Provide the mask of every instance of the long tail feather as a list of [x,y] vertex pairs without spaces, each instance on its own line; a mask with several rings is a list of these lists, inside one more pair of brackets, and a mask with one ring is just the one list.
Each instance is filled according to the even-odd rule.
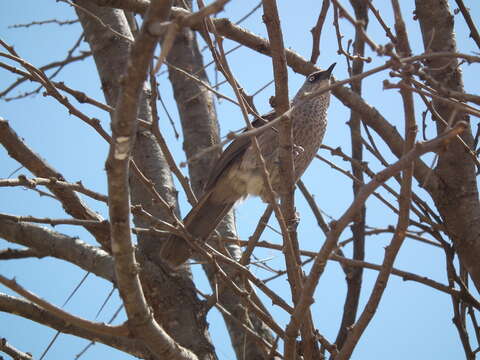
[[[184,220],[185,227],[189,233],[193,236],[195,240],[206,241],[206,240],[226,214],[233,206],[236,201],[219,203],[214,201],[214,197],[212,192],[208,192],[203,196],[199,202],[189,213]],[[192,253],[192,249],[182,237],[173,235],[166,240],[161,251],[161,256],[172,268],[176,268],[188,260]]]

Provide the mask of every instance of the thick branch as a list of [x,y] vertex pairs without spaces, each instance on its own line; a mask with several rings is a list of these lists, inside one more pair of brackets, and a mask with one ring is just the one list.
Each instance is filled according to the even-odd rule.
[[128,329],[126,325],[113,326],[105,324],[95,323],[73,315],[50,303],[44,300],[20,286],[15,280],[8,279],[1,275],[0,276],[0,283],[14,291],[28,300],[67,322],[77,326],[83,329],[88,330],[101,335],[122,336],[128,336]]
[[140,341],[126,337],[115,336],[104,334],[100,334],[84,328],[79,327],[66,321],[30,302],[10,296],[6,294],[0,293],[0,311],[12,314],[16,314],[23,317],[65,333],[81,337],[90,340],[99,342],[126,352],[138,357],[149,359],[154,358],[148,350]]
[[113,136],[107,163],[109,198],[109,212],[111,220],[112,248],[115,259],[115,269],[119,291],[122,298],[129,321],[131,331],[140,339],[144,340],[148,347],[159,356],[167,357],[173,359],[192,359],[197,358],[194,354],[175,343],[165,331],[155,321],[145,298],[138,274],[136,259],[130,231],[130,204],[128,175],[130,158],[135,140],[136,130],[136,125],[135,121],[138,109],[139,98],[158,39],[150,34],[149,29],[152,24],[167,20],[171,4],[169,0],[152,2],[143,24],[130,53],[130,58],[126,68],[118,99],[116,110],[113,117],[112,128]]
[[85,243],[78,239],[61,234],[48,228],[22,222],[17,222],[5,219],[0,219],[0,237],[10,242],[25,246],[35,251],[42,257],[49,256],[64,260],[76,265],[85,270],[112,282],[114,281],[113,264],[113,258],[106,252],[98,248]]
[[[444,219],[447,232],[454,244],[462,263],[467,269],[477,289],[480,290],[480,263],[478,259],[480,255],[480,207],[475,166],[469,154],[459,141],[452,141],[447,150],[439,155],[439,161],[434,173],[441,179],[440,186],[435,189],[428,189],[440,213]],[[456,43],[453,23],[448,1],[444,0],[416,0],[416,15],[419,19],[425,50],[429,52],[443,54],[447,51],[456,52]],[[427,73],[446,89],[463,92],[463,85],[462,76],[457,59],[446,56],[439,56],[429,59],[426,64]],[[451,106],[435,99],[432,104],[439,116],[444,119],[451,119],[453,123],[469,119],[464,114]],[[469,127],[461,136],[464,142],[471,148],[473,144],[473,138]],[[446,126],[441,119],[436,119],[437,133],[443,132]]]

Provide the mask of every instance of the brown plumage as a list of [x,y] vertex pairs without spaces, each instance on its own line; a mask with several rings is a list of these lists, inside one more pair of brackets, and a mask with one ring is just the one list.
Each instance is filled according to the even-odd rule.
[[[185,227],[194,238],[202,241],[206,240],[226,214],[234,205],[237,201],[249,195],[259,196],[266,202],[267,198],[263,181],[262,170],[249,137],[243,137],[235,140],[226,148],[212,170],[203,195],[184,220]],[[327,110],[329,105],[330,93],[326,92],[305,101],[304,97],[330,84],[330,76],[335,63],[326,70],[315,72],[309,75],[291,103],[292,109],[290,116],[292,120],[293,141],[295,148],[294,162],[296,179],[298,180],[310,163],[321,145],[327,123]],[[256,137],[267,167],[274,190],[278,191],[281,181],[278,170],[278,131],[271,126]],[[162,258],[173,268],[177,267],[186,261],[191,255],[191,249],[183,238],[176,236],[170,236],[162,247],[161,254]],[[276,114],[269,114],[269,118],[274,118]]]

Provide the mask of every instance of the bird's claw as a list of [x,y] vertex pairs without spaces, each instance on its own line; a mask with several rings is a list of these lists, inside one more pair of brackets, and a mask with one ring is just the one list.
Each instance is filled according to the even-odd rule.
[[294,143],[293,148],[293,155],[296,157],[300,156],[305,150],[304,149],[302,146],[296,145]]

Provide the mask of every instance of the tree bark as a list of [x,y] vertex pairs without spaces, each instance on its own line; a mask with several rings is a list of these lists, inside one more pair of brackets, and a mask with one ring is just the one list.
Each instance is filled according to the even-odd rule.
[[[206,314],[200,311],[202,306],[195,293],[195,288],[188,273],[184,272],[173,275],[164,274],[160,277],[144,272],[141,277],[145,295],[154,312],[156,319],[167,332],[181,345],[191,350],[201,359],[217,359],[207,329]],[[107,31],[96,21],[82,11],[76,11],[84,29],[86,38],[91,47],[106,99],[109,105],[116,106],[121,75],[124,71],[130,48],[130,42]],[[143,129],[138,129],[133,154],[133,159],[142,172],[150,179],[161,196],[169,203],[175,205],[176,201],[171,175],[162,152],[150,131]],[[120,10],[98,7],[89,1],[79,1],[78,3],[100,17],[105,24],[133,40],[133,36],[124,12]],[[146,188],[132,173],[130,177],[131,201],[133,205],[139,204],[148,212],[161,219],[171,220],[166,211],[152,201],[152,196]],[[140,235],[138,239],[140,251],[151,260],[158,264],[158,251],[161,240],[150,235]],[[142,119],[151,122],[152,117],[148,99],[150,93],[148,84],[145,82],[137,115]],[[134,217],[134,222],[139,226],[152,225]],[[167,277],[172,281],[164,281],[163,276]]]
[[[480,228],[480,206],[474,164],[470,155],[460,141],[456,140],[451,143],[443,153],[439,154],[439,160],[434,172],[438,177],[438,187],[428,189],[445,223],[446,230],[454,245],[463,264],[467,269],[478,291],[480,291]],[[454,29],[454,18],[449,9],[448,0],[416,0],[416,15],[420,23],[425,50],[429,52],[439,52],[444,51],[453,52],[457,51]],[[428,73],[446,89],[463,92],[463,83],[460,69],[456,58],[434,58],[427,61]],[[452,115],[453,108],[437,100],[433,100],[433,104],[439,115],[448,122]],[[470,127],[462,133],[461,138],[472,149],[473,139]],[[453,119],[452,126],[460,120],[469,121],[468,116],[460,112]],[[446,126],[440,119],[434,117],[438,133],[443,132]]]

